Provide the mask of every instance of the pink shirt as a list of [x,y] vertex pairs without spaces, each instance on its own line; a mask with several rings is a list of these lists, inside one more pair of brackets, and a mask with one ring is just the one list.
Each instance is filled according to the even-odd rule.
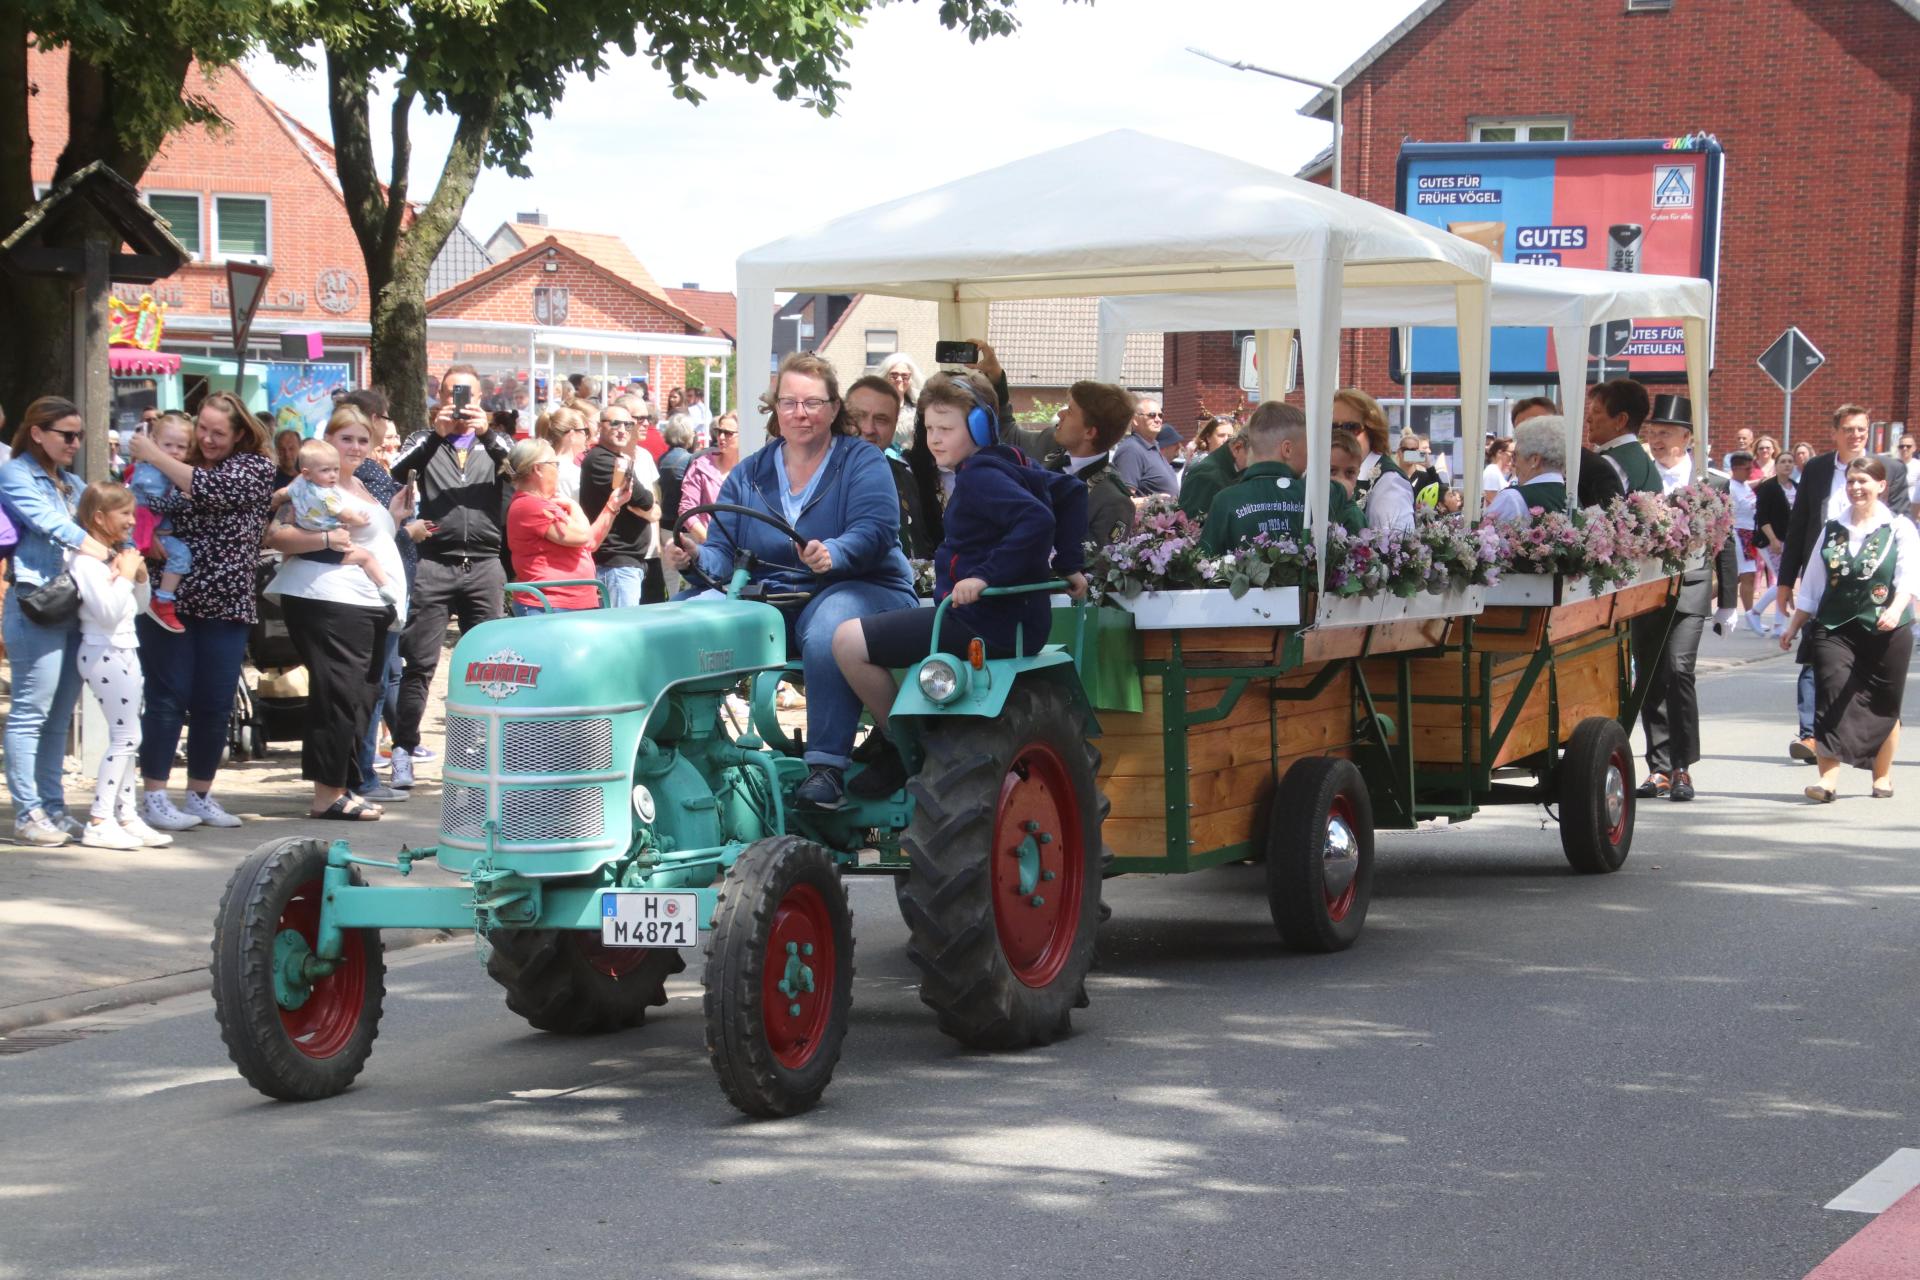
[[[714,455],[708,454],[695,459],[683,475],[680,508],[676,515],[698,505],[717,503],[725,476],[721,473]],[[705,517],[696,517],[696,527],[704,532],[707,521]]]

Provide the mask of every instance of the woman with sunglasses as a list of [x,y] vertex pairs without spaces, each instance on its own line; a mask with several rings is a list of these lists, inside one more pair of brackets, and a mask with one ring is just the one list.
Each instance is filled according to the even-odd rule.
[[[690,463],[682,479],[680,501],[676,515],[693,507],[718,502],[721,486],[739,460],[739,427],[737,415],[729,410],[715,419],[712,426],[712,447]],[[697,544],[706,540],[707,517],[697,516],[689,520],[682,532]]]
[[26,616],[21,602],[63,574],[69,553],[107,561],[112,551],[79,526],[74,516],[84,484],[71,469],[80,450],[84,425],[79,406],[59,397],[43,397],[29,404],[13,442],[13,457],[0,468],[0,502],[20,539],[10,559],[9,589],[4,602],[4,638],[10,662],[11,704],[4,733],[5,774],[14,805],[14,839],[21,844],[57,847],[84,833],[84,824],[69,814],[62,787],[65,737],[81,688],[78,658],[80,635],[78,614],[60,623],[42,624]]
[[1414,525],[1415,490],[1406,470],[1390,454],[1389,429],[1384,411],[1372,396],[1356,387],[1337,390],[1333,398],[1332,423],[1334,430],[1352,432],[1363,445],[1367,455],[1361,460],[1354,498],[1365,512],[1369,528],[1411,530]]

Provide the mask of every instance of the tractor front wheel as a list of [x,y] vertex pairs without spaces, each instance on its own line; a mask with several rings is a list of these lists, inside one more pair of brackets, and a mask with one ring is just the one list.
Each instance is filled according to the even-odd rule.
[[707,955],[704,1008],[709,1056],[727,1099],[748,1115],[764,1118],[790,1116],[816,1105],[834,1074],[847,1030],[854,974],[851,912],[834,858],[822,846],[788,834],[748,844],[728,871],[719,894]]
[[1050,1042],[1070,1031],[1071,1010],[1086,1005],[1085,978],[1092,965],[1100,909],[1102,801],[1097,786],[1098,753],[1081,733],[1079,717],[1066,694],[1054,685],[1027,679],[1012,689],[1001,715],[991,721],[956,717],[924,725],[925,763],[909,787],[915,810],[903,838],[910,865],[900,901],[910,929],[909,956],[922,973],[922,1001],[936,1011],[941,1031],[973,1049],[1017,1049]]
[[679,950],[656,948],[618,948],[604,946],[596,933],[580,930],[502,930],[489,933],[490,952],[485,969],[505,991],[507,1006],[537,1030],[560,1035],[593,1035],[636,1028],[644,1023],[647,1008],[666,1005],[665,980],[686,968]]
[[[344,1092],[361,1071],[377,1035],[384,993],[383,946],[377,929],[345,930],[343,956],[330,967],[316,958],[328,845],[325,841],[295,838],[272,841],[260,846],[241,863],[228,882],[215,922],[211,968],[216,1017],[230,1055],[243,1077],[261,1093],[286,1101],[315,1100]],[[350,882],[362,883],[356,869]]]
[[1347,759],[1316,757],[1298,760],[1284,774],[1270,809],[1269,836],[1265,861],[1270,912],[1284,943],[1294,950],[1325,953],[1347,949],[1358,939],[1371,899],[1374,856],[1374,832],[1369,795],[1359,769]]

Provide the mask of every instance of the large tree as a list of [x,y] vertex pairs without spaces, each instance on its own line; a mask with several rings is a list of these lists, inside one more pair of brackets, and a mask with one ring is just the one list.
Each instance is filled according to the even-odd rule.
[[[171,0],[167,3],[102,4],[95,0],[0,0],[0,236],[14,228],[35,202],[28,111],[32,94],[59,92],[59,87],[32,83],[29,49],[67,49],[66,142],[53,167],[55,181],[99,159],[136,185],[169,132],[188,125],[224,125],[211,103],[189,89],[186,73],[194,62],[213,70],[232,63],[256,46],[273,6],[272,0]],[[73,392],[70,286],[65,280],[25,279],[0,271],[0,401],[13,421],[34,396]],[[48,226],[49,242],[57,247],[78,246],[91,228],[78,219]]]
[[[855,30],[882,0],[421,0],[319,0],[296,11],[297,34],[318,39],[324,50],[339,176],[352,223],[364,255],[372,303],[372,383],[393,393],[395,417],[406,430],[425,425],[426,274],[463,212],[481,168],[489,165],[523,177],[535,120],[550,114],[570,75],[605,71],[611,48],[631,56],[641,48],[670,78],[673,96],[694,104],[703,99],[697,82],[726,74],[771,81],[774,94],[832,115],[845,84],[838,79]],[[433,190],[418,201],[408,185],[414,108],[453,115],[456,130]],[[1013,0],[938,0],[938,21],[976,41],[1014,31]],[[372,89],[390,79],[395,89],[386,124],[391,145],[389,170],[382,176],[374,159]]]

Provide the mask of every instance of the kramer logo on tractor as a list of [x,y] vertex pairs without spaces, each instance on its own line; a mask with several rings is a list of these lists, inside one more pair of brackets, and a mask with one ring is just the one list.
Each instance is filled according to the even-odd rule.
[[486,659],[469,663],[466,674],[466,683],[480,686],[483,693],[496,700],[502,700],[514,694],[521,688],[536,688],[541,667],[537,664],[528,664],[520,654],[509,649],[489,655]]

